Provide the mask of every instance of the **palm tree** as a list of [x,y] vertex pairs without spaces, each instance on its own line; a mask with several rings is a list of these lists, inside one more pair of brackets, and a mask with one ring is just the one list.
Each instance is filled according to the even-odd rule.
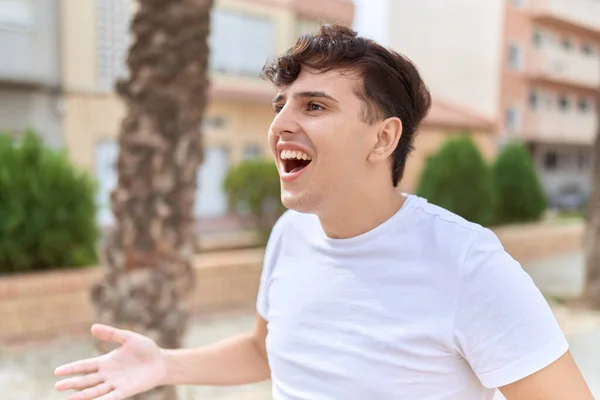
[[584,299],[587,304],[596,309],[600,309],[600,89],[598,93],[596,110],[598,115],[597,130],[594,151],[593,189],[588,206],[586,240],[586,278],[584,294]]
[[[92,298],[99,322],[143,333],[165,348],[181,347],[188,320],[185,298],[194,285],[192,262],[195,225],[193,210],[196,188],[196,173],[202,160],[202,143],[199,129],[206,103],[209,24],[213,0],[138,0],[139,6],[131,26],[133,41],[127,60],[130,76],[117,84],[117,92],[127,106],[127,115],[122,124],[119,137],[118,182],[111,198],[116,223],[105,244],[106,275],[92,288]],[[175,388],[169,387],[146,393],[136,399],[176,399]],[[110,350],[97,343],[98,351],[105,352]]]

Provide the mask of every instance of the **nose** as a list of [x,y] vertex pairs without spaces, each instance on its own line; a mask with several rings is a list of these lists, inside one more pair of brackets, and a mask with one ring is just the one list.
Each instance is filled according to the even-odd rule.
[[288,103],[276,114],[272,122],[271,127],[271,132],[276,135],[294,134],[300,131],[300,125],[297,117]]

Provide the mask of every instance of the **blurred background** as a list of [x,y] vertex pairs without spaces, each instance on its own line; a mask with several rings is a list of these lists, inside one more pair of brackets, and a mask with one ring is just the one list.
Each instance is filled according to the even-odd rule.
[[[519,260],[546,296],[572,345],[572,351],[597,397],[600,392],[600,307],[589,306],[585,270],[600,267],[583,248],[594,182],[594,146],[598,128],[598,104],[600,84],[600,0],[215,0],[210,11],[207,105],[199,125],[204,157],[195,177],[192,238],[195,287],[187,298],[194,316],[182,342],[187,346],[207,343],[251,327],[265,240],[274,220],[280,214],[278,177],[271,163],[265,136],[273,116],[270,104],[274,90],[259,74],[266,60],[285,51],[300,35],[317,30],[321,22],[342,23],[408,57],[416,64],[433,95],[432,109],[421,127],[400,190],[418,194],[469,219],[493,228],[513,257]],[[119,80],[130,78],[127,59],[132,39],[130,23],[144,1],[114,0],[0,0],[0,385],[3,400],[65,399],[67,395],[55,393],[53,371],[57,365],[95,353],[87,328],[97,317],[99,300],[90,293],[109,267],[101,255],[110,233],[119,223],[112,210],[111,195],[118,182],[119,137],[129,108],[114,88]],[[270,399],[269,382],[236,388],[178,388],[181,399]]]

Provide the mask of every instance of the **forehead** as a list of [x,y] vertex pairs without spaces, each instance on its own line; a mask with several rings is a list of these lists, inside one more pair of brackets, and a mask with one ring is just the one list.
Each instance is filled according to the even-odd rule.
[[348,71],[332,70],[324,72],[313,71],[303,67],[298,77],[290,86],[277,90],[280,95],[293,96],[294,92],[322,91],[340,101],[354,97],[356,97],[355,92],[359,79],[356,75]]

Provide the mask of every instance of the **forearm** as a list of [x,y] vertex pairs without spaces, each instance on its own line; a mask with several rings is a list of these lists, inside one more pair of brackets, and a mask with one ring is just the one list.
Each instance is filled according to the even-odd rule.
[[164,350],[167,373],[164,384],[169,385],[209,385],[213,386],[230,385],[238,385],[263,381],[271,377],[267,359],[256,342],[253,335],[249,333],[235,336],[204,347],[188,349]]

